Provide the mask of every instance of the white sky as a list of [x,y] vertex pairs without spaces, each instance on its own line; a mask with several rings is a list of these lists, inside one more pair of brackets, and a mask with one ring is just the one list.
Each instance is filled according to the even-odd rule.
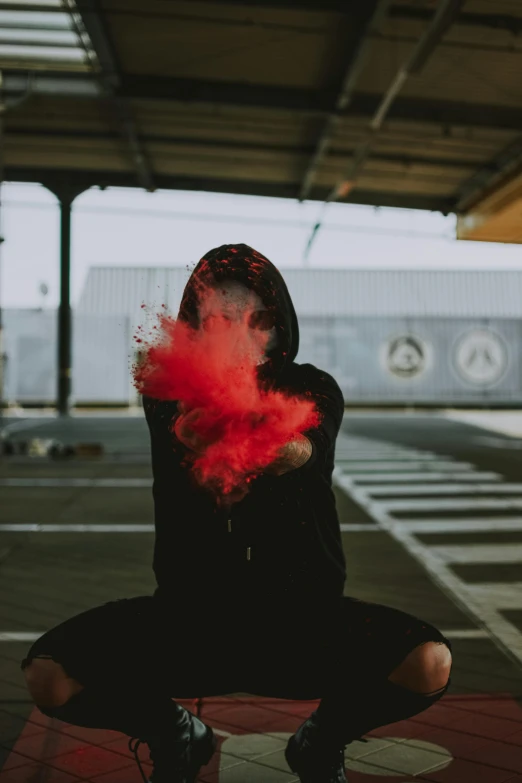
[[[314,202],[300,203],[283,199],[238,196],[183,191],[148,193],[139,190],[111,188],[105,191],[93,189],[78,197],[73,207],[72,282],[72,304],[76,304],[90,266],[191,266],[208,250],[221,244],[244,242],[259,250],[281,269],[302,266],[304,250],[312,227],[321,213],[321,205]],[[325,209],[323,226],[316,238],[308,263],[315,268],[417,268],[522,269],[522,246],[455,241],[455,217],[417,211],[332,204]],[[38,288],[43,281],[50,287],[44,306],[54,307],[59,301],[59,213],[55,197],[41,186],[7,183],[2,186],[1,232],[6,241],[0,246],[0,302],[3,307],[39,307],[44,302]]]

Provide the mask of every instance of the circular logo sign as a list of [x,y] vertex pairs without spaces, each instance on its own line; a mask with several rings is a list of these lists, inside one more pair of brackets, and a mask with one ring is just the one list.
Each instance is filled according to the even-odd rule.
[[417,376],[424,371],[426,364],[426,347],[423,341],[412,335],[403,335],[394,338],[388,342],[386,349],[386,365],[388,370],[394,375],[401,378],[411,378]]
[[462,336],[457,342],[454,353],[454,362],[457,370],[462,379],[471,384],[481,386],[491,385],[500,381],[506,372],[508,365],[508,354],[507,347],[503,339],[497,334],[487,329],[475,329]]

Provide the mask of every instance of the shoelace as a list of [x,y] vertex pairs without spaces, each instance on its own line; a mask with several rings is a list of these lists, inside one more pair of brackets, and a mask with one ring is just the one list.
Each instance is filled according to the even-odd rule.
[[137,764],[141,775],[143,779],[144,783],[148,783],[148,779],[145,774],[142,767],[139,757],[138,753],[140,745],[144,742],[138,738],[131,738],[128,743],[129,749],[134,755]]
[[349,743],[350,744],[354,741],[358,741],[363,742],[368,744],[369,740],[362,737],[355,737],[344,743],[342,747],[340,748],[340,752],[344,753],[345,750]]
[[365,739],[362,737],[358,737],[345,743],[339,750],[339,754],[337,757],[333,757],[330,763],[327,763],[326,768],[327,772],[332,773],[336,773],[342,765],[344,771],[344,756],[347,745],[356,740],[366,743],[370,740]]
[[[142,767],[141,762],[139,758],[139,749],[142,744],[148,744],[145,741],[138,738],[131,738],[128,744],[129,750],[133,753],[140,772],[143,779],[144,783],[149,783],[149,779],[146,775]],[[158,760],[150,746],[148,745],[149,749],[149,757],[154,763]],[[180,762],[180,771],[182,768],[182,762]],[[172,768],[174,770],[175,768],[175,764]]]
[[356,740],[366,743],[370,741],[361,737],[356,737],[344,743],[343,746],[334,751],[329,759],[320,763],[320,767],[323,772],[332,773],[336,772],[342,764],[344,768],[344,755],[347,745]]
[[[144,783],[149,783],[148,779],[143,770],[139,756],[139,748],[144,742],[138,738],[131,738],[128,743],[129,749],[134,755],[137,764]],[[370,740],[365,739],[362,737],[358,737],[351,741],[357,740],[366,743]],[[344,760],[344,752],[348,742],[339,750]],[[332,768],[337,768],[337,762],[334,764],[332,764]]]

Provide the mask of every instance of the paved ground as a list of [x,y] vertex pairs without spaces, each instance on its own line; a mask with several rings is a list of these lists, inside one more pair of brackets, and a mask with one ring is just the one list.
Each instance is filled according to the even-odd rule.
[[[335,480],[348,568],[347,594],[395,606],[431,621],[452,639],[454,650],[452,688],[441,702],[414,718],[369,733],[369,743],[354,742],[346,750],[347,776],[352,783],[376,783],[385,777],[403,783],[418,780],[469,783],[522,783],[522,484],[518,484],[522,457],[516,441],[434,416],[362,415],[347,414],[339,442]],[[71,783],[82,780],[111,783],[139,783],[141,778],[122,734],[78,728],[48,719],[32,707],[18,665],[33,638],[75,613],[113,598],[149,593],[154,585],[150,566],[153,540],[148,437],[142,417],[90,416],[68,420],[17,420],[12,438],[55,437],[70,442],[103,441],[107,450],[103,460],[52,462],[42,458],[9,457],[0,462],[0,777],[0,783]],[[219,734],[220,751],[202,772],[202,781],[221,783],[294,781],[282,757],[286,739],[316,704],[263,699],[238,694],[203,701],[202,716]]]

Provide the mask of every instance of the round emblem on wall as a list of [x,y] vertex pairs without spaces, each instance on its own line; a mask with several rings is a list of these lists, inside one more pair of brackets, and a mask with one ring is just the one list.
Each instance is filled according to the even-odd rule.
[[506,373],[508,366],[508,352],[506,342],[497,334],[487,329],[475,329],[468,332],[457,341],[454,351],[454,363],[457,371],[462,379],[471,384],[479,386],[488,386],[499,382]]
[[387,369],[394,375],[401,378],[412,378],[421,374],[426,369],[427,355],[427,349],[426,345],[422,340],[415,336],[410,334],[396,336],[387,343],[386,348],[385,360]]

